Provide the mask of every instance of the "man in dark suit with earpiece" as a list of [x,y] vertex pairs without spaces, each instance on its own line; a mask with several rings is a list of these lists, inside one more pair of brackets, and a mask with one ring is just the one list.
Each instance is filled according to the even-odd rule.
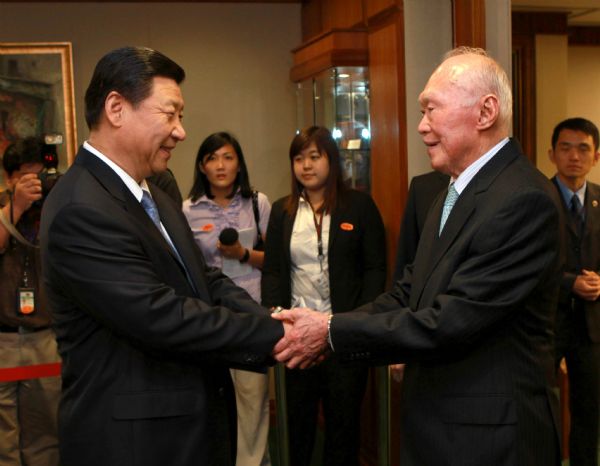
[[562,276],[556,327],[556,367],[565,357],[568,373],[571,422],[569,442],[570,466],[597,466],[600,453],[598,446],[600,418],[600,299],[600,186],[585,180],[600,157],[598,128],[590,121],[583,118],[570,118],[559,123],[553,131],[549,156],[558,171],[552,180],[561,198],[565,216],[564,229],[568,244],[566,251],[566,267]]

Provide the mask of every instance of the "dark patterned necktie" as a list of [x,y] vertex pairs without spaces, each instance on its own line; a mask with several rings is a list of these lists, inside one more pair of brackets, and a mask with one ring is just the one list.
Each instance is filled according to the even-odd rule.
[[579,236],[581,235],[584,223],[582,206],[579,197],[575,194],[571,197],[570,209],[571,219],[575,228],[575,230]]

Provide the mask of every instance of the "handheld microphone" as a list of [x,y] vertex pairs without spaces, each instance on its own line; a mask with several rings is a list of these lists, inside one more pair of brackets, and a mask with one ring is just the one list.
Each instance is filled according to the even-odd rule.
[[219,240],[222,244],[226,246],[230,246],[234,244],[238,241],[239,235],[237,230],[229,227],[222,230],[219,235]]

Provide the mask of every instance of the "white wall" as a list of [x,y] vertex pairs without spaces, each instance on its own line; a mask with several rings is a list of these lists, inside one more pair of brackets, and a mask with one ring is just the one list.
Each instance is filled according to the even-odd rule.
[[125,45],[145,45],[159,50],[180,64],[186,71],[187,77],[182,87],[186,103],[184,123],[188,135],[186,140],[178,146],[170,163],[185,196],[191,187],[194,159],[200,143],[209,133],[220,130],[231,130],[239,139],[246,156],[252,182],[257,188],[267,193],[272,201],[289,192],[289,173],[287,151],[296,126],[294,88],[288,77],[292,62],[290,50],[301,43],[300,4],[170,3],[0,3],[0,42],[69,41],[73,43],[76,107],[79,144],[86,138],[87,130],[83,116],[83,96],[98,58],[111,49]]
[[[568,77],[567,100],[567,117],[581,117],[586,118],[593,122],[600,127],[600,47],[580,46],[573,46],[568,48]],[[592,169],[588,178],[593,182],[600,183],[600,164]]]
[[511,76],[512,61],[511,18],[511,4],[510,0],[485,0],[486,26],[486,48],[490,55],[498,61],[500,65],[504,68],[510,79]]
[[452,48],[452,16],[451,3],[447,0],[404,0],[405,46],[406,92],[407,106],[406,110],[407,122],[408,172],[409,181],[413,176],[431,171],[430,161],[421,138],[417,130],[421,116],[418,96],[425,86],[429,77],[435,68],[441,61],[444,53]]

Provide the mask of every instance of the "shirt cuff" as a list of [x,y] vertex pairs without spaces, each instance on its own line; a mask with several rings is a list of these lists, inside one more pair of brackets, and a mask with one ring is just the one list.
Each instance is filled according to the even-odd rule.
[[328,318],[327,325],[327,332],[328,334],[327,338],[327,342],[330,347],[331,351],[334,352],[334,348],[331,336],[331,324],[333,316],[333,314],[330,314]]

